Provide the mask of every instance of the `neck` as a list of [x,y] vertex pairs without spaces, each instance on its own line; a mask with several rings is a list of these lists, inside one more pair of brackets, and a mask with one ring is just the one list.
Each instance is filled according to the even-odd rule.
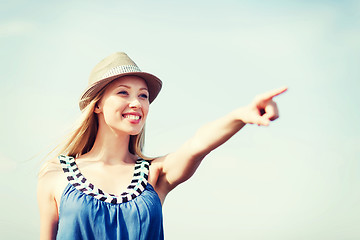
[[130,136],[129,134],[121,133],[115,131],[107,126],[101,127],[101,124],[100,124],[94,144],[92,148],[86,155],[90,158],[94,160],[104,162],[102,163],[107,164],[132,163],[137,159],[134,155],[130,153],[128,149]]

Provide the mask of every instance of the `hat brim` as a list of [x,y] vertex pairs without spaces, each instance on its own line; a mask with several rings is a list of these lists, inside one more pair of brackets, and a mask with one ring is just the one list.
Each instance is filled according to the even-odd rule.
[[98,81],[92,85],[87,88],[81,96],[79,103],[80,110],[83,110],[90,102],[96,95],[101,90],[114,80],[124,76],[137,76],[143,79],[146,83],[148,88],[149,94],[149,102],[152,103],[155,99],[159,93],[162,87],[162,81],[157,77],[151,74],[144,72],[127,72],[129,73],[124,73],[112,76]]

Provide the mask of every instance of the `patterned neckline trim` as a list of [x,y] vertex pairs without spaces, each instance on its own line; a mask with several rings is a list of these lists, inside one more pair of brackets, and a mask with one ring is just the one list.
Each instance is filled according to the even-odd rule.
[[58,158],[65,174],[68,180],[74,187],[80,191],[101,201],[114,204],[124,203],[132,200],[141,194],[145,189],[147,185],[148,181],[149,166],[150,164],[149,162],[142,159],[138,159],[135,164],[133,178],[130,184],[124,192],[119,196],[112,194],[106,193],[100,189],[96,187],[85,178],[81,173],[73,157],[63,155],[59,155]]

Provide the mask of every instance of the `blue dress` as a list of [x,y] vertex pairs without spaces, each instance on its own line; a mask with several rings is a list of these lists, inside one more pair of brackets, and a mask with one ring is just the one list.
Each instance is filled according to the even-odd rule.
[[64,172],[69,182],[62,195],[60,203],[58,230],[56,239],[77,240],[83,239],[90,240],[108,240],[160,240],[164,239],[163,232],[162,206],[159,198],[153,187],[147,182],[149,167],[149,162],[141,159],[136,162],[132,181],[125,192],[118,196],[106,193],[97,188],[84,177],[79,170],[73,157],[59,155],[59,159]]

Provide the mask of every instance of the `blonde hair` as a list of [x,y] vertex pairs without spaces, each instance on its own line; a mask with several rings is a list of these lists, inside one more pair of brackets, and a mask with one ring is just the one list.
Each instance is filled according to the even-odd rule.
[[[51,151],[47,156],[48,156],[52,153],[56,153],[57,156],[61,154],[73,157],[75,158],[86,153],[90,151],[94,145],[98,130],[98,120],[97,115],[94,111],[97,104],[100,100],[104,94],[106,87],[102,88],[94,98],[87,101],[91,101],[87,105],[82,111],[81,117],[75,125],[73,130],[65,140]],[[145,160],[153,160],[153,158],[146,157],[142,152],[144,146],[145,130],[145,125],[138,135],[131,135],[129,141],[129,152]],[[46,163],[40,171],[39,176],[44,170],[46,171],[47,166],[50,162],[53,163],[55,161],[51,160]]]

